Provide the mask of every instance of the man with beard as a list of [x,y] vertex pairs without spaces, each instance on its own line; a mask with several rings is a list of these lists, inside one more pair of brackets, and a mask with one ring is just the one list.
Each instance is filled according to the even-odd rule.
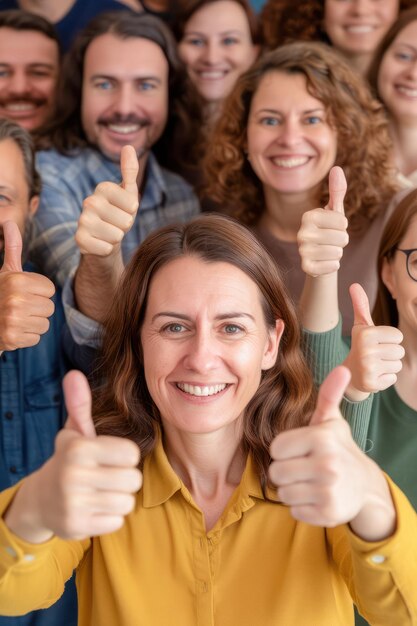
[[33,131],[43,124],[53,112],[60,61],[60,52],[58,39],[53,27],[46,19],[23,11],[0,12],[0,116],[15,122],[29,131]]
[[[65,420],[61,381],[67,368],[60,347],[61,332],[64,322],[60,293],[55,291],[53,283],[43,275],[36,273],[36,268],[26,260],[28,227],[38,205],[40,180],[34,166],[34,155],[31,139],[26,131],[10,121],[3,119],[0,124],[0,490],[4,490],[39,468],[53,454],[55,437]],[[19,618],[0,616],[0,626],[55,626],[59,624],[75,626],[77,622],[77,607],[74,581],[69,581],[64,595],[57,604],[46,610],[36,611]]]
[[[103,181],[121,182],[120,159],[122,147],[130,143],[139,160],[139,180],[131,186],[139,188],[141,196],[140,209],[137,214],[137,197],[132,210],[130,229],[121,243],[122,260],[115,266],[109,264],[108,260],[90,255],[83,256],[77,275],[77,283],[82,287],[96,269],[100,277],[97,289],[104,284],[107,289],[105,300],[109,300],[122,266],[149,232],[168,223],[188,220],[199,211],[198,202],[189,185],[180,177],[161,168],[152,152],[162,135],[167,121],[170,101],[175,88],[180,66],[173,37],[166,26],[155,17],[144,14],[118,12],[97,17],[81,34],[65,60],[58,90],[56,115],[40,140],[41,146],[48,148],[38,154],[38,165],[43,183],[39,210],[35,218],[31,252],[41,270],[62,286],[68,274],[79,262],[79,253],[74,238],[84,199]],[[111,214],[101,224],[100,229],[112,228]],[[97,190],[105,197],[110,187],[104,183]],[[81,309],[90,314],[89,307],[78,302]]]

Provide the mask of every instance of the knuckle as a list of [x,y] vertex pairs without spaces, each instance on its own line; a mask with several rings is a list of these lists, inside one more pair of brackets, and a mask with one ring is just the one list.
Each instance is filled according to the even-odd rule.
[[89,197],[96,197],[97,200],[97,198],[96,194],[106,197],[112,192],[116,184],[109,181],[103,181],[98,184],[95,190],[95,193],[91,196]]

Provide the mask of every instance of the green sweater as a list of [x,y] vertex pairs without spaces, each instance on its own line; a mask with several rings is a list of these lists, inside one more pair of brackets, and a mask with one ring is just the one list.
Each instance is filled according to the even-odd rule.
[[[417,412],[404,403],[393,386],[386,390],[373,395],[362,403],[342,402],[341,410],[351,425],[355,440],[366,452],[388,474],[407,496],[413,506],[417,510]],[[304,332],[305,349],[316,383],[320,383],[331,369],[343,361],[349,349],[341,336],[341,323],[329,333],[316,333]],[[364,626],[368,623],[356,613],[356,626]],[[364,443],[363,436],[367,423],[368,428]]]

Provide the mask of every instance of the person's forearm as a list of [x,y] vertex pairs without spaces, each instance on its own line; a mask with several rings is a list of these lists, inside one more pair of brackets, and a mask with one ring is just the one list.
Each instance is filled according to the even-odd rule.
[[74,286],[75,298],[78,309],[86,316],[98,322],[102,322],[107,314],[108,308],[112,301],[117,289],[118,284],[124,269],[124,265],[120,252],[110,257],[99,257],[92,255],[82,255],[79,266],[75,275]]
[[369,499],[358,515],[349,524],[353,532],[362,539],[371,542],[381,541],[391,536],[396,531],[397,520],[396,511],[387,481],[377,464],[369,460],[373,467],[368,483],[369,489]]
[[4,515],[4,520],[8,528],[16,535],[22,539],[31,543],[37,544],[43,543],[53,537],[53,532],[44,527],[41,520],[41,509],[40,500],[38,496],[39,471],[33,473],[23,481],[12,502]]
[[313,277],[306,275],[303,291],[299,303],[299,307],[301,323],[306,330],[319,333],[328,331],[336,327],[339,319],[338,296],[337,292],[338,282],[338,276],[337,272],[321,276]]

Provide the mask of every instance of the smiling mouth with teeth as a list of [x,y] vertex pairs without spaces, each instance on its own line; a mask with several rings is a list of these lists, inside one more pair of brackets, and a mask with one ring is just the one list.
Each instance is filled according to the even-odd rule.
[[205,386],[191,385],[187,383],[176,383],[176,387],[185,393],[193,396],[204,397],[216,395],[225,389],[228,385],[225,383]]

